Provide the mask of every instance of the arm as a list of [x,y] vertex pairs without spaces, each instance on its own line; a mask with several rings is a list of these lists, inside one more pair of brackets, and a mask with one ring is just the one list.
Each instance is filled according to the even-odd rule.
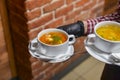
[[115,21],[120,22],[120,0],[119,0],[119,4],[118,9],[115,13],[104,16],[101,16],[94,19],[90,19],[85,21],[79,21],[75,23],[70,24],[58,27],[59,29],[63,29],[65,31],[69,34],[73,34],[77,37],[83,36],[85,34],[89,34],[93,32],[94,28],[94,27],[98,22],[105,21]]
[[85,26],[84,26],[86,30],[85,29],[86,32],[84,33],[88,34],[93,32],[94,27],[98,22],[107,21],[115,21],[120,22],[120,13],[116,12],[115,13],[104,16],[101,16],[94,19],[90,19],[86,21],[83,21]]
[[98,22],[105,21],[115,21],[120,22],[120,0],[119,0],[118,7],[117,11],[111,14],[103,16],[98,17],[94,19],[90,19],[85,21],[83,21],[85,30],[85,34],[88,34],[93,32],[94,27]]

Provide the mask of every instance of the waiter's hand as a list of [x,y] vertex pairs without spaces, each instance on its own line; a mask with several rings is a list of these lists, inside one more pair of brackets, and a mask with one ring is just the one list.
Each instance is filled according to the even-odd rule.
[[57,28],[60,29],[61,29],[65,31],[69,34],[71,34],[75,35],[76,38],[84,35],[84,25],[82,21],[78,21],[75,23],[71,23],[73,24],[64,25]]

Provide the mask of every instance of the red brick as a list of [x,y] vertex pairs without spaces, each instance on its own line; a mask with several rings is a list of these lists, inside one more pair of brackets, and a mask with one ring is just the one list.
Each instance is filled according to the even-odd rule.
[[52,13],[45,15],[42,17],[41,17],[38,19],[32,22],[29,22],[28,25],[28,29],[32,29],[45,24],[49,22],[49,21],[53,19],[53,17]]
[[54,73],[50,71],[52,70],[59,66],[61,64],[57,63],[54,63],[56,64],[52,64],[45,72],[46,74],[50,73],[52,74]]
[[55,1],[55,2],[45,6],[43,9],[44,13],[49,12],[55,10],[60,7],[64,4],[64,0],[58,0],[60,1]]
[[63,18],[59,18],[59,19],[53,21],[49,24],[44,27],[46,28],[55,28],[61,25],[62,23],[63,25]]
[[32,20],[33,19],[41,16],[41,9],[36,9],[29,12],[26,12],[25,14],[28,20]]
[[81,11],[82,12],[81,8],[79,8],[74,11],[75,12],[75,16],[80,15]]
[[52,70],[59,66],[61,64],[58,63],[54,63],[56,64],[52,64],[45,72],[45,74],[47,77],[46,76],[44,80],[50,80],[50,78],[54,76],[54,72]]
[[92,9],[90,8],[96,5],[95,4],[98,2],[96,1],[94,1],[88,4],[83,7],[82,6],[82,11],[88,10]]
[[41,28],[41,27],[34,30],[28,32],[29,40],[31,40],[37,37],[38,33],[43,29]]
[[[30,9],[30,10],[36,7],[37,7],[34,0],[28,0],[30,1],[26,1],[25,4],[26,9]],[[34,3],[34,4],[33,5],[33,3]]]
[[73,10],[73,5],[71,5],[60,9],[56,11],[55,16],[57,18],[64,15],[68,14],[69,12]]
[[66,20],[73,19],[75,18],[75,12],[72,12],[66,15]]
[[92,11],[93,13],[98,12],[102,10],[103,10],[104,6],[104,4],[98,4],[97,6],[92,9]]
[[37,80],[41,80],[45,77],[46,77],[44,73],[40,73],[40,74],[35,76],[34,79]]
[[89,12],[87,11],[86,13],[80,14],[75,17],[75,22],[79,20],[84,20],[89,18]]
[[51,73],[50,74],[46,74],[46,78],[45,76],[42,80],[51,80],[51,79],[53,76]]
[[44,72],[45,70],[51,66],[51,64],[49,63],[46,64],[41,66],[38,70],[40,70],[40,72]]
[[[66,0],[67,5],[70,4],[71,4],[76,1],[74,0]],[[77,1],[78,1],[79,0],[77,0]]]
[[35,76],[40,74],[40,72],[41,74],[40,69],[35,70],[33,71],[32,69],[32,76]]
[[91,0],[81,0],[79,1],[75,4],[75,6],[76,8],[81,7],[90,1]]
[[69,24],[74,23],[74,19],[68,19],[70,20],[66,20],[64,24],[65,25]]
[[33,62],[31,66],[32,66],[32,69],[33,71],[41,67],[42,66],[42,62],[38,60],[39,61]]
[[35,8],[40,7],[44,5],[46,5],[46,4],[51,2],[51,0],[29,0],[25,2],[25,6],[27,10],[28,8],[30,10]]
[[38,59],[31,56],[29,59],[31,63],[38,61]]

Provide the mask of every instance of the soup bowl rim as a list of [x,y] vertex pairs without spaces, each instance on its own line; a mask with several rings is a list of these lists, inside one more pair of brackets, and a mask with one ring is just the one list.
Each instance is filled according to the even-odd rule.
[[120,23],[113,21],[103,21],[95,25],[99,27],[95,27],[94,31],[95,35],[97,35],[97,37],[98,37],[103,40],[107,42],[114,43],[120,43],[120,41],[115,41],[106,39],[102,37],[98,34],[97,33],[97,31],[96,33],[97,28],[101,27],[99,25],[114,24],[119,25],[120,28]]
[[41,36],[39,35],[43,32],[42,31],[40,32],[37,37],[38,42],[43,44],[44,45],[52,47],[55,47],[63,45],[67,43],[69,39],[68,36],[70,35],[68,33],[62,30],[54,28],[47,28],[49,29],[44,29],[43,31],[46,30],[47,31],[48,30],[52,32],[52,30],[56,30],[56,32],[59,31],[59,32],[63,32],[66,36],[67,37],[66,41],[60,44],[55,45],[47,44],[39,40],[38,38],[42,36],[43,34]]

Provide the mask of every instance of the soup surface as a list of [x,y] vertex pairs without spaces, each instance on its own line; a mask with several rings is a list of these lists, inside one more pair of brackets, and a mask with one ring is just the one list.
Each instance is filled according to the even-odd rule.
[[105,25],[103,26],[102,26],[96,30],[97,34],[101,36],[103,38],[109,40],[116,41],[120,41],[120,26],[116,25]]
[[67,39],[67,37],[64,33],[58,32],[50,32],[48,33],[47,33],[43,35],[39,38],[39,40],[46,44],[52,45],[56,45],[64,43]]

